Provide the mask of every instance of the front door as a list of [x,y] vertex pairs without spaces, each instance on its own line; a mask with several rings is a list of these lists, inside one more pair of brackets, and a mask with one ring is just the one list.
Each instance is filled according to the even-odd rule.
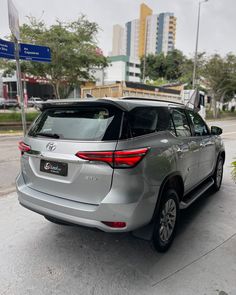
[[185,187],[185,191],[191,190],[199,181],[199,161],[200,147],[200,143],[199,139],[192,136],[192,132],[190,127],[189,120],[188,120],[184,109],[176,109],[178,108],[172,110],[172,117],[174,125],[177,138],[175,149],[177,169],[181,174],[184,182]]
[[213,138],[208,127],[204,121],[199,114],[189,110],[187,110],[187,113],[189,117],[190,121],[192,125],[195,138],[199,140],[200,142],[199,168],[200,172],[200,181],[205,179],[205,178],[211,174],[214,168],[215,154],[215,143]]

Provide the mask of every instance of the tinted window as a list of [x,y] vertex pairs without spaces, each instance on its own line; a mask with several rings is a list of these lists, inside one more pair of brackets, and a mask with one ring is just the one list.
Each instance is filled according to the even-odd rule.
[[158,108],[138,107],[126,114],[124,120],[123,129],[123,133],[122,138],[127,138],[140,136],[158,131],[171,130],[171,120],[169,112],[167,108],[158,107]]
[[113,109],[103,108],[91,108],[82,107],[84,108],[70,109],[54,109],[48,110],[44,112],[36,123],[29,132],[29,136],[37,136],[54,135],[55,138],[76,140],[93,141],[115,140],[119,137],[121,117],[121,111]]
[[195,136],[201,136],[208,135],[209,133],[208,128],[204,121],[203,120],[200,116],[200,115],[192,111],[190,111],[188,110],[187,112],[193,125],[193,129],[194,129]]
[[175,129],[176,133],[177,136],[184,137],[190,137],[191,135],[190,127],[188,123],[187,117],[184,111],[185,110],[177,109],[173,109],[172,112],[172,116]]

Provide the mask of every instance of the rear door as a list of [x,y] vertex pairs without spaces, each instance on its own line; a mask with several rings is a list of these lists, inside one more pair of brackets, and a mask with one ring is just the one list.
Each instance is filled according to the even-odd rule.
[[99,204],[109,192],[111,185],[113,173],[113,168],[107,163],[97,161],[95,162],[81,159],[75,155],[79,152],[88,151],[115,151],[120,131],[120,127],[122,115],[122,111],[114,107],[107,106],[83,107],[56,109],[50,109],[45,111],[32,127],[24,142],[32,148],[30,152],[24,154],[22,158],[23,166],[23,175],[28,186],[41,192],[63,198],[80,202],[92,204]]

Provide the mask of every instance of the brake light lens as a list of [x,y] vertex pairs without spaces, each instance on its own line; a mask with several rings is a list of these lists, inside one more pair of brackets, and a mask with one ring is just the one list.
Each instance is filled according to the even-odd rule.
[[23,142],[24,141],[20,141],[18,144],[18,147],[21,152],[22,155],[24,152],[29,152],[31,149],[31,147]]
[[126,227],[126,223],[124,222],[116,222],[102,221],[102,223],[112,228],[124,228]]
[[148,148],[143,148],[141,149],[133,150],[115,151],[114,154],[114,168],[130,167],[134,167],[135,166],[141,161],[148,151]]
[[76,153],[76,156],[82,159],[92,161],[99,161],[106,162],[110,164],[112,164],[113,160],[113,152],[109,152],[103,151],[105,152],[80,152]]
[[137,165],[143,158],[147,153],[149,149],[147,148],[142,148],[140,149],[131,150],[113,151],[109,151],[87,152],[78,152],[77,151],[76,156],[82,159],[92,161],[100,161],[108,163],[111,167],[116,168],[131,168]]

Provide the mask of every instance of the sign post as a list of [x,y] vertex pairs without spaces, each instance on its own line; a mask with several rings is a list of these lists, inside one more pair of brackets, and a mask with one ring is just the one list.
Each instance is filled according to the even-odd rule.
[[22,79],[20,63],[20,59],[19,55],[20,51],[19,42],[20,36],[19,21],[19,17],[18,12],[13,3],[12,0],[8,0],[8,6],[9,22],[9,26],[12,33],[14,37],[15,49],[16,68],[17,80],[17,89],[18,95],[20,99],[21,112],[23,133],[25,137],[27,128],[26,127],[26,121],[25,110],[23,93],[22,84]]
[[25,136],[27,128],[26,122],[25,109],[24,98],[22,84],[22,76],[20,62],[19,51],[19,44],[17,40],[15,40],[15,53],[16,65],[17,83],[18,94],[20,98],[20,102],[22,119],[22,124],[23,132],[24,136]]

